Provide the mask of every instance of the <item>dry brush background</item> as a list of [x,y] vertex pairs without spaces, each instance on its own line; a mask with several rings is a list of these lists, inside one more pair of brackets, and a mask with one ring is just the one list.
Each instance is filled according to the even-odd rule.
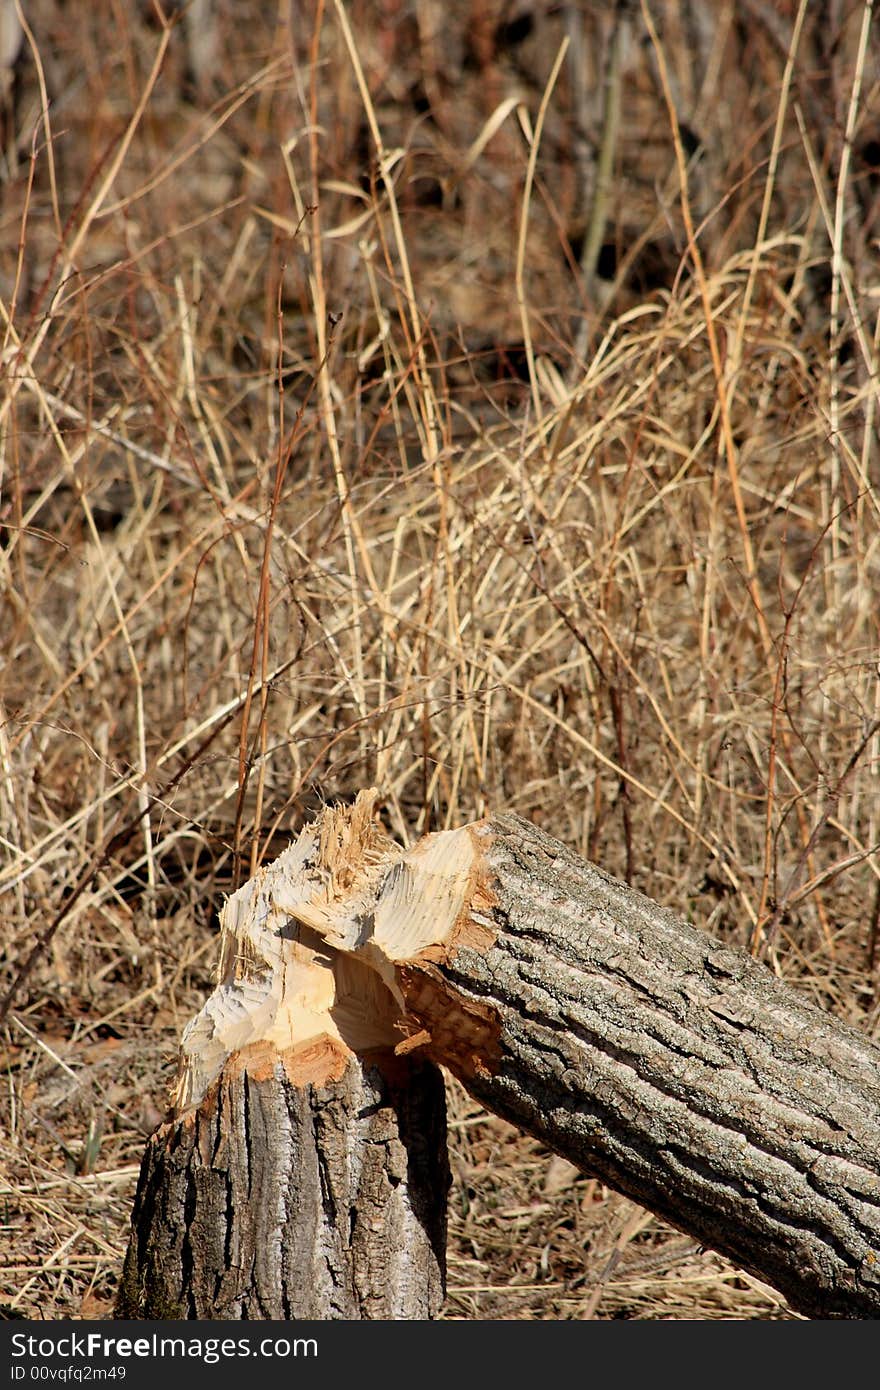
[[[880,1034],[880,798],[878,349],[880,345],[880,29],[866,0],[649,0],[648,4],[479,0],[196,0],[186,12],[132,0],[26,0],[19,52],[15,4],[4,5],[0,108],[0,929],[4,951],[0,1160],[0,1298],[7,1316],[102,1316],[112,1306],[142,1146],[166,1105],[180,1030],[211,988],[221,899],[323,804],[375,783],[388,827],[402,841],[509,807],[728,941],[752,950],[838,1016]],[[452,1089],[453,1194],[447,1316],[474,1318],[791,1318],[780,1297],[486,1115]]]

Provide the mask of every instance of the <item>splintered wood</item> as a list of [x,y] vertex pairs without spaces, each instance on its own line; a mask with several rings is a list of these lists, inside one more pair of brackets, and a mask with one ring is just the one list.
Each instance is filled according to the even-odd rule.
[[255,1058],[267,1045],[278,1051],[293,1081],[336,1079],[341,1057],[395,1048],[401,1055],[431,1041],[430,1031],[407,1022],[400,963],[418,958],[426,963],[443,958],[458,944],[490,944],[489,893],[480,884],[474,827],[427,836],[406,853],[384,833],[375,816],[376,791],[362,791],[352,806],[329,807],[290,847],[227,900],[221,915],[221,945],[217,988],[183,1033],[180,1075],[173,1103],[178,1114],[198,1105],[233,1053]]

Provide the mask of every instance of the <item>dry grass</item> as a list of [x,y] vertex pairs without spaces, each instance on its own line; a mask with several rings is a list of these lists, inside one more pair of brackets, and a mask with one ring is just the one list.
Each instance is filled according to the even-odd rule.
[[[659,2],[618,12],[612,5],[341,3],[194,7],[187,26],[127,0],[76,6],[32,0],[24,49],[2,99],[0,494],[0,873],[4,966],[1,1299],[11,1314],[97,1316],[111,1306],[143,1142],[165,1103],[180,1029],[211,985],[218,902],[323,802],[377,784],[389,828],[401,839],[511,807],[727,940],[752,949],[832,1011],[877,1035],[880,895],[878,300],[880,48],[868,5]],[[454,1088],[450,1317],[791,1317],[778,1297],[480,1112]]]

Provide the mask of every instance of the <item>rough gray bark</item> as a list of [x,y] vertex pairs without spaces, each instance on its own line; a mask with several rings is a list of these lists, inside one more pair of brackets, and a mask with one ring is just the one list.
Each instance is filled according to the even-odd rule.
[[880,1047],[817,1008],[743,952],[728,949],[590,864],[517,816],[501,816],[473,827],[480,903],[471,900],[445,947],[436,944],[395,965],[409,1025],[434,1059],[448,1066],[487,1108],[543,1140],[549,1147],[779,1289],[796,1309],[814,1317],[880,1317]]
[[445,1142],[445,1100],[442,1076],[430,1062],[389,1056],[370,1064],[348,1057],[341,1077],[320,1084],[292,1082],[280,1055],[259,1045],[231,1059],[199,1106],[155,1132],[144,1156],[115,1316],[140,1319],[427,1319],[436,1315],[442,1303],[445,1271],[446,1197],[450,1181]]

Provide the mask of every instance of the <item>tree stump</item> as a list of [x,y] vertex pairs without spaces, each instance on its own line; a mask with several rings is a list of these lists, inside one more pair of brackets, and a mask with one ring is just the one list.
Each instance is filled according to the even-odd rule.
[[356,961],[332,953],[290,914],[299,894],[331,901],[354,861],[360,866],[388,843],[372,821],[372,799],[363,798],[355,811],[331,811],[227,902],[223,914],[218,988],[185,1031],[172,1119],[151,1136],[142,1165],[115,1316],[154,1319],[424,1319],[437,1316],[444,1294],[448,1169],[444,1083],[438,1068],[423,1056],[394,1056],[396,1007],[376,974]]
[[[244,1119],[211,1089],[236,1050],[265,1040],[284,1051],[289,1028],[320,1049],[346,1047],[362,1059],[365,1041],[411,1066],[417,1057],[448,1067],[484,1106],[539,1138],[550,1148],[780,1290],[795,1309],[814,1317],[880,1317],[880,1048],[814,1006],[743,952],[731,950],[577,856],[517,816],[502,815],[453,831],[427,836],[406,853],[368,829],[373,794],[362,794],[352,810],[301,836],[284,873],[273,878],[271,939],[284,938],[282,976],[263,933],[245,1029],[216,995],[188,1031],[178,1106],[207,1105],[201,1154],[211,1164],[215,1146],[242,1146]],[[250,979],[255,922],[266,918],[266,908],[236,895],[227,906],[224,929],[242,957],[239,990]],[[287,942],[334,978],[330,1028],[315,1032],[316,992],[284,980],[293,968]],[[416,1219],[398,1229],[439,1232],[446,1199],[445,1172],[407,1195]],[[273,1194],[298,1181],[307,1188],[325,1142],[318,1138],[298,1179],[289,1160],[267,1158]],[[297,1148],[283,1114],[269,1106],[265,1148],[276,1130],[285,1156]],[[230,1202],[219,1210],[212,1270],[220,1261]],[[284,856],[253,882],[268,883]],[[129,1254],[143,1286],[143,1259]],[[343,1132],[354,1112],[342,1110]],[[140,1188],[150,1185],[147,1160]]]

